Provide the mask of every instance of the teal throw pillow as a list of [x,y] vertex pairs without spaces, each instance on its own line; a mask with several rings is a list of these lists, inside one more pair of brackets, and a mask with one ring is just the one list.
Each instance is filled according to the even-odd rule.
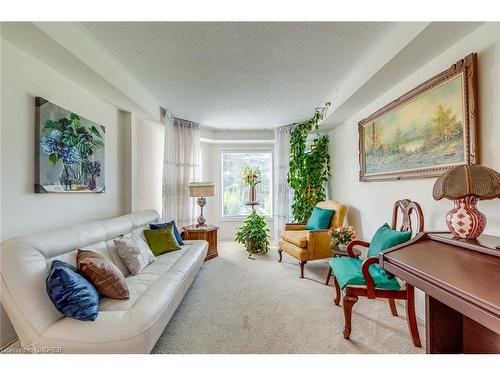
[[318,207],[314,207],[313,211],[306,225],[306,230],[320,230],[329,229],[332,216],[334,215],[336,211],[332,209],[323,209]]
[[403,232],[390,229],[390,226],[386,223],[378,229],[372,239],[369,248],[368,253],[368,257],[372,257],[377,256],[383,251],[394,246],[401,244],[410,240],[412,235],[411,231],[407,231]]

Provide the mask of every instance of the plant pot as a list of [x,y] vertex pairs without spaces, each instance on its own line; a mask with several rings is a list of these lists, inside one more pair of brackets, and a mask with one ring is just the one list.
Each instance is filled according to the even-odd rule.
[[250,186],[249,190],[248,201],[250,203],[256,203],[257,201],[257,196],[256,187],[254,186]]

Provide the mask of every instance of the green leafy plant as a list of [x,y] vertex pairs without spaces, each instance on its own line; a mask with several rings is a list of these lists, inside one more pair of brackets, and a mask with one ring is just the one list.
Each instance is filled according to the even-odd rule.
[[253,209],[249,216],[245,220],[242,227],[238,231],[236,234],[235,241],[245,245],[246,249],[249,253],[249,258],[251,258],[253,254],[262,253],[266,253],[269,251],[270,241],[269,231],[266,227],[265,217],[258,215],[256,211]]
[[329,140],[328,135],[322,135],[318,133],[312,141],[310,149],[307,148],[307,139],[311,132],[319,132],[319,122],[324,118],[327,108],[331,103],[327,103],[324,107],[316,108],[313,117],[303,122],[296,124],[291,133],[291,138],[290,142],[291,148],[288,178],[288,182],[294,193],[292,205],[292,214],[295,222],[305,222],[311,214],[314,207],[318,202],[326,199],[325,185],[330,177],[329,152],[328,148]]

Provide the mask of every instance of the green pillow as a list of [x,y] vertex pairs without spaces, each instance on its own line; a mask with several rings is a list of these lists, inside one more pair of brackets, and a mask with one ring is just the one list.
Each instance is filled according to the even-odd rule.
[[181,249],[179,244],[175,237],[173,223],[165,227],[160,229],[150,230],[143,230],[144,234],[148,242],[149,247],[155,256],[158,256],[164,253]]
[[313,211],[307,222],[306,227],[307,230],[322,230],[330,228],[330,222],[332,217],[336,211],[332,209],[323,209],[318,207],[314,207]]
[[411,231],[402,232],[391,229],[387,223],[386,223],[378,229],[372,239],[369,248],[368,253],[368,257],[372,257],[377,256],[383,251],[391,247],[401,244],[410,240],[412,235]]

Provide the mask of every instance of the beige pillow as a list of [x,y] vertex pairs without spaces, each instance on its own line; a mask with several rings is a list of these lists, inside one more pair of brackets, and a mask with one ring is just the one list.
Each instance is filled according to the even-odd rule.
[[132,274],[139,274],[145,267],[156,259],[146,242],[138,235],[133,233],[128,233],[120,238],[114,239],[118,254]]

